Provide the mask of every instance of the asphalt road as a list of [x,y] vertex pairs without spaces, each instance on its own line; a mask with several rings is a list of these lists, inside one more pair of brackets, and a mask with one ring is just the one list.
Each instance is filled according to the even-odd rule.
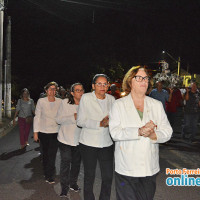
[[[31,131],[29,142],[30,144],[25,151],[20,150],[19,137],[19,130],[17,126],[5,136],[0,139],[0,200],[53,200],[60,199],[59,195],[60,191],[59,176],[60,153],[58,151],[56,162],[56,184],[50,185],[45,182],[42,172],[42,164],[40,160],[38,144],[33,142]],[[190,143],[185,140],[181,140],[179,130],[177,129],[171,141],[166,144],[160,145],[160,160],[161,170],[157,178],[157,188],[154,200],[196,200],[200,199],[200,189],[196,186],[166,186],[166,179],[170,176],[165,174],[165,168],[177,169],[187,168],[190,169],[197,169],[200,165],[200,140],[193,144]],[[97,200],[100,192],[101,179],[99,167],[98,166],[96,173],[96,178],[94,188],[95,195]],[[70,200],[83,200],[82,190],[80,193],[70,192]],[[81,166],[81,171],[79,177],[78,183],[81,188],[83,188],[83,166]],[[113,180],[111,200],[115,200],[114,180]],[[193,176],[196,178],[199,176]]]

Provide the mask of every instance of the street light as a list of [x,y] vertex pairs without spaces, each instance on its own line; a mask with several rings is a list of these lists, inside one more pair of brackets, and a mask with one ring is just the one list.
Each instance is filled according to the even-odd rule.
[[173,60],[178,64],[178,73],[177,73],[179,77],[180,73],[180,61],[181,61],[179,56],[177,61],[172,55],[167,52],[163,50],[162,53],[165,54],[165,53]]

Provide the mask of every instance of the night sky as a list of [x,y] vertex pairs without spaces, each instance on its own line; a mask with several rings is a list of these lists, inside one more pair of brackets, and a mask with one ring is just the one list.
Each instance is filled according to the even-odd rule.
[[[98,72],[99,68],[108,68],[115,63],[120,62],[126,72],[132,65],[155,63],[163,58],[162,50],[167,50],[176,60],[180,55],[181,59],[181,67],[185,69],[189,66],[190,72],[196,73],[200,73],[200,58],[199,54],[200,50],[200,1],[172,0],[159,1],[155,0],[150,1],[144,0],[126,0],[122,1],[116,0],[106,0],[102,1],[94,0],[69,0],[8,0],[7,13],[12,19],[12,70],[13,82],[21,89],[27,86],[32,91],[34,98],[38,97],[46,83],[53,80],[64,86],[80,81],[89,89],[92,75]],[[166,56],[164,58],[173,66],[177,65]]]

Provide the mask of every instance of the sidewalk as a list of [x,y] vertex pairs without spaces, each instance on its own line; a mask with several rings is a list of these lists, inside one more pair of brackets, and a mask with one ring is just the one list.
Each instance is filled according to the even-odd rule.
[[15,109],[12,109],[11,116],[11,118],[9,118],[2,116],[2,121],[0,123],[0,138],[4,136],[10,131],[12,130],[13,126],[13,118],[15,113]]

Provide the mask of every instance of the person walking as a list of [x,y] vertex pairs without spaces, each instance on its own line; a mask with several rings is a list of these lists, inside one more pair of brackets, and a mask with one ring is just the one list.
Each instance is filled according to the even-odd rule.
[[112,105],[115,100],[113,96],[106,94],[109,85],[108,81],[108,77],[104,74],[96,74],[93,79],[92,84],[93,92],[84,94],[81,99],[78,111],[77,118],[77,125],[82,127],[80,138],[80,149],[84,167],[84,200],[93,200],[95,199],[93,191],[93,187],[95,176],[97,161],[99,161],[101,172],[102,182],[101,186],[101,190],[99,200],[109,200],[110,198],[112,181],[113,173],[113,143],[108,128],[109,118],[108,114]]
[[125,76],[123,82],[123,89],[127,95],[123,98],[116,100],[113,105],[110,114],[109,128],[112,137],[115,142],[115,184],[117,200],[153,200],[156,189],[156,174],[160,171],[159,162],[159,143],[164,143],[170,139],[172,134],[172,129],[168,120],[161,102],[145,95],[149,82],[148,70],[142,66],[138,66],[130,69]]
[[59,98],[55,98],[57,88],[58,86],[56,82],[49,82],[45,87],[47,97],[41,98],[37,102],[34,120],[34,140],[37,141],[41,142],[42,146],[43,167],[44,171],[45,180],[50,184],[51,184],[55,183],[54,179],[55,167],[55,163],[56,155],[58,147],[58,142],[57,138],[58,132],[58,125],[56,122],[56,116],[62,100]]
[[175,87],[174,89],[173,87],[172,97],[170,102],[166,102],[166,111],[168,119],[174,131],[175,128],[177,115],[179,114],[181,106],[182,106],[183,99],[181,93],[179,89]]
[[67,98],[66,93],[67,95],[67,92],[63,86],[60,86],[59,91],[59,95],[61,99],[66,99]]
[[197,131],[197,127],[199,116],[200,98],[200,94],[197,89],[197,85],[196,82],[192,82],[191,85],[191,90],[188,89],[190,88],[186,88],[186,92],[184,96],[184,101],[185,99],[186,103],[184,111],[184,124],[182,128],[182,137],[184,140],[187,127],[190,133],[189,139],[191,143],[192,142],[193,142],[195,138]]
[[81,157],[79,147],[79,140],[80,136],[81,128],[77,127],[76,122],[77,116],[77,112],[80,100],[84,92],[83,85],[80,83],[76,83],[71,86],[71,94],[68,99],[64,99],[61,104],[57,114],[56,120],[60,127],[58,135],[59,146],[61,158],[60,172],[60,176],[61,192],[60,197],[67,197],[68,195],[69,188],[77,193],[80,189],[77,183],[78,177],[80,169]]
[[17,124],[16,123],[16,118],[18,115],[18,120],[20,135],[20,139],[21,149],[24,149],[28,144],[29,146],[28,139],[32,122],[33,115],[35,114],[35,107],[33,99],[30,98],[30,93],[28,89],[27,88],[23,88],[21,92],[20,98],[17,103],[16,110],[13,121],[13,125]]
[[120,97],[120,92],[121,91],[117,90],[117,86],[114,84],[113,83],[110,87],[110,91],[106,92],[111,95],[116,99],[119,99]]
[[161,81],[157,81],[156,84],[156,88],[151,91],[149,95],[151,97],[162,102],[165,112],[166,110],[166,102],[171,102],[172,94],[173,91],[170,87],[169,89],[169,93],[165,90],[163,88],[163,83]]

